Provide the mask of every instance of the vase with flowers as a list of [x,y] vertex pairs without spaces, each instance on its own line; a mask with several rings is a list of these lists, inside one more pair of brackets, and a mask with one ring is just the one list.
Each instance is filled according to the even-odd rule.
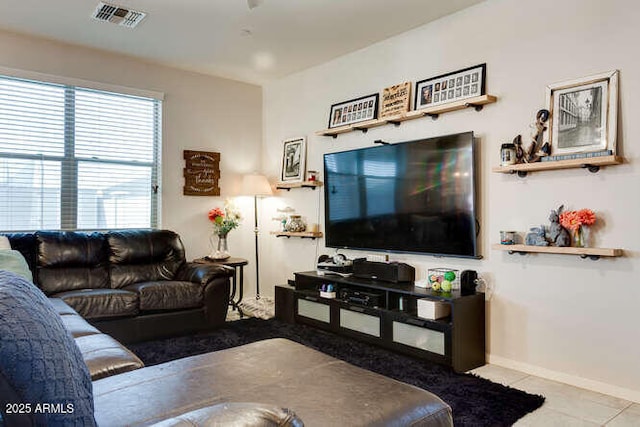
[[579,210],[561,212],[559,219],[562,226],[569,230],[572,236],[572,242],[574,247],[587,247],[589,243],[588,240],[589,231],[588,227],[594,224],[596,220],[594,212],[589,209],[583,209]]
[[230,257],[227,238],[228,233],[232,230],[238,227],[242,218],[237,208],[231,201],[227,199],[224,204],[224,209],[218,207],[211,209],[208,213],[208,218],[211,222],[213,226],[213,233],[210,238],[212,250],[208,258],[216,260],[224,260]]

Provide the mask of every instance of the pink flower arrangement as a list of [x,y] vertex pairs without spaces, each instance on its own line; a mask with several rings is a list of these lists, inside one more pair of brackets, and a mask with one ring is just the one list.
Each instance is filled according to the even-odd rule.
[[584,225],[590,226],[594,224],[596,220],[595,214],[592,210],[588,209],[583,209],[575,211],[566,211],[561,213],[559,217],[560,224],[564,227],[570,230],[574,231],[580,227]]

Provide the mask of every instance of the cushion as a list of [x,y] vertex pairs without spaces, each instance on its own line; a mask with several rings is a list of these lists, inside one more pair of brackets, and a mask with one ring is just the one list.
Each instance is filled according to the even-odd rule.
[[122,288],[140,282],[166,280],[173,280],[180,267],[185,261],[185,255],[184,248],[179,236],[174,232],[167,230],[126,230],[122,231],[111,231],[106,234],[110,252],[111,288]]
[[60,315],[76,314],[78,313],[74,310],[67,304],[62,300],[58,298],[49,298],[49,300],[52,304],[57,313]]
[[0,249],[11,249],[11,246],[9,240],[7,236],[0,236]]
[[138,293],[116,289],[85,289],[58,293],[53,296],[61,299],[85,319],[96,319],[129,316],[133,316],[138,314]]
[[152,427],[186,427],[203,426],[274,427],[304,427],[303,423],[292,410],[273,405],[239,402],[233,402],[214,405],[188,412],[155,424]]
[[33,281],[32,274],[26,261],[19,251],[8,249],[0,249],[0,270],[4,270],[12,272],[22,277],[31,282]]
[[52,231],[38,231],[36,237],[38,246],[37,281],[40,288],[48,295],[60,292],[81,289],[109,288],[109,281],[107,264],[108,256],[105,237],[99,233],[68,232]]
[[198,283],[179,281],[156,281],[152,282],[143,282],[128,286],[123,289],[138,293],[139,297],[139,307],[141,311],[170,310],[200,307],[203,303],[204,287]]
[[94,334],[76,338],[76,343],[89,370],[92,380],[96,380],[102,378],[130,371],[144,367],[143,362],[133,353],[116,340],[110,336],[105,334]]
[[[5,384],[15,392],[10,398],[20,397],[20,401],[1,402],[0,411],[9,424],[5,411],[7,403],[29,403],[33,408],[30,421],[35,424],[55,426],[70,425],[95,426],[92,385],[88,369],[76,344],[71,336],[66,330],[51,303],[37,287],[16,274],[0,270],[0,334],[2,341],[0,348],[0,373]],[[36,404],[51,403],[58,411],[46,410],[36,411]],[[10,421],[29,423],[26,415]],[[0,401],[7,398],[3,392],[0,396]]]
[[65,327],[72,337],[76,338],[88,335],[100,334],[101,332],[96,328],[90,324],[78,314],[64,314],[66,315],[61,315],[61,319]]

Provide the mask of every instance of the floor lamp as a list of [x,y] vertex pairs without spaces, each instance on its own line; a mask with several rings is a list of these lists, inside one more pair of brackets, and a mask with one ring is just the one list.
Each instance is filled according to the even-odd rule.
[[262,197],[272,195],[271,187],[267,179],[264,175],[256,174],[250,174],[243,177],[243,194],[253,196],[254,198],[254,223],[255,245],[255,256],[256,278],[256,300],[260,299],[259,280],[259,262],[258,239],[259,234],[258,219],[258,197]]

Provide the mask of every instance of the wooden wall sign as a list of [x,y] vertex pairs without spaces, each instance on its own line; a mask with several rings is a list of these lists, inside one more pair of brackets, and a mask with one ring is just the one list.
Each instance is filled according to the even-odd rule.
[[183,195],[204,196],[220,196],[220,190],[218,184],[220,176],[219,166],[220,158],[220,153],[212,152],[184,150],[183,155],[186,166],[183,171],[185,182],[183,189]]
[[381,106],[379,118],[386,118],[408,112],[410,108],[411,94],[411,90],[412,84],[409,82],[405,82],[400,84],[389,87],[383,89]]

